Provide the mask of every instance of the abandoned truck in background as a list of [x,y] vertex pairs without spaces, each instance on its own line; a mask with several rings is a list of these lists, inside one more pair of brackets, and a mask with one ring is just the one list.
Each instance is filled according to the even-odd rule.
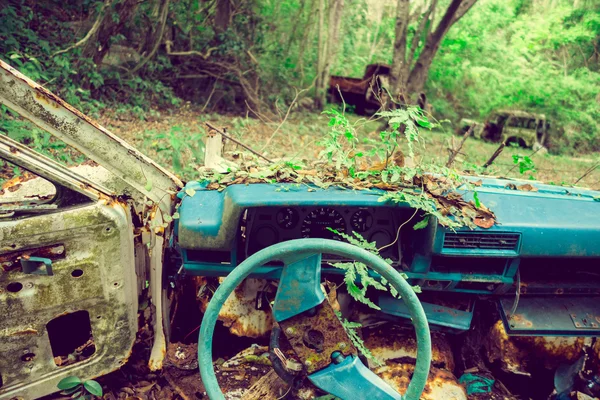
[[[148,364],[153,371],[163,368],[168,345],[186,339],[172,324],[173,302],[189,302],[203,313],[198,342],[198,361],[203,387],[210,399],[224,399],[212,358],[213,331],[219,319],[233,334],[258,338],[271,334],[272,365],[277,375],[295,391],[299,381],[311,386],[307,399],[325,392],[348,400],[360,393],[374,399],[467,399],[468,382],[483,382],[486,369],[494,366],[523,380],[540,370],[555,372],[560,379],[520,387],[536,394],[567,394],[574,390],[597,394],[592,383],[600,377],[600,252],[600,192],[488,177],[467,178],[472,185],[456,189],[469,201],[476,186],[478,199],[493,208],[499,224],[486,228],[448,230],[434,221],[417,230],[411,216],[418,213],[406,203],[379,202],[378,190],[304,189],[290,184],[234,184],[221,191],[210,190],[206,182],[183,182],[134,148],[0,60],[0,102],[99,163],[69,169],[0,134],[0,157],[41,178],[10,181],[0,198],[0,399],[33,399],[54,392],[59,381],[69,375],[89,379],[114,371],[128,361],[138,327],[138,309],[149,300],[154,341]],[[357,260],[371,267],[371,278],[385,278],[402,296],[401,300],[385,293],[372,298],[379,311],[356,306],[344,288],[341,271],[330,263]],[[363,322],[363,343],[385,364],[379,367],[363,362],[336,313]],[[359,233],[377,246],[389,263],[359,247],[337,240],[329,229]],[[192,297],[180,297],[180,288],[192,286]],[[321,277],[334,284],[324,293]],[[411,285],[419,285],[423,292],[417,297]],[[211,294],[207,281],[219,287]],[[492,399],[493,381],[485,398]],[[285,349],[286,363],[277,360]],[[14,196],[26,190],[19,201]]]
[[518,110],[502,110],[492,113],[490,116],[483,124],[470,119],[461,119],[457,131],[458,134],[463,134],[473,127],[473,136],[483,140],[498,143],[502,142],[508,145],[512,144],[520,147],[536,149],[542,147],[547,147],[550,133],[550,123],[543,114],[536,114]]
[[370,115],[376,112],[380,108],[382,103],[387,96],[385,89],[389,87],[389,80],[388,76],[391,69],[390,65],[378,64],[370,64],[366,66],[363,78],[355,78],[331,75],[330,79],[329,88],[329,98],[331,103],[340,103],[344,102],[348,105],[355,107],[354,111],[360,115]]

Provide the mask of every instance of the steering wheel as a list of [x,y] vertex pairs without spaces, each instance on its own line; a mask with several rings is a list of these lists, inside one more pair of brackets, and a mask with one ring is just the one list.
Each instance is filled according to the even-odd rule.
[[378,256],[351,244],[325,239],[297,239],[276,244],[263,249],[249,257],[233,270],[216,290],[205,312],[199,333],[198,354],[200,374],[208,396],[212,400],[225,400],[217,380],[213,364],[212,349],[213,335],[219,312],[227,298],[242,281],[255,269],[271,261],[280,261],[284,263],[273,307],[274,317],[304,367],[310,381],[319,388],[344,400],[362,397],[376,400],[403,399],[396,391],[363,364],[358,357],[358,353],[321,289],[321,259],[323,253],[336,255],[361,262],[370,267],[388,281],[400,294],[408,309],[416,331],[418,355],[413,375],[403,400],[419,400],[428,377],[431,360],[431,340],[429,328],[423,308],[412,288],[398,272]]

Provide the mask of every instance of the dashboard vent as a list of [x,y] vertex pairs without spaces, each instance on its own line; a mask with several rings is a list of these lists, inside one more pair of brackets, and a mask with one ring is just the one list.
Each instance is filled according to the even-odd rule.
[[446,233],[444,237],[444,243],[443,247],[447,249],[470,249],[493,250],[505,250],[516,251],[519,243],[520,234],[491,234],[469,233]]

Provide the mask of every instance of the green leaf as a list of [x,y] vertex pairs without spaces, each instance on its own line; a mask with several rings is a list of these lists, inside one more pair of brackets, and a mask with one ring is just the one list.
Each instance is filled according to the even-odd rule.
[[429,216],[426,216],[424,219],[416,223],[413,227],[414,230],[418,230],[423,229],[427,227],[429,223]]
[[473,192],[473,196],[476,208],[480,208],[481,207],[481,203],[478,197],[478,193],[479,192],[475,191]]
[[75,393],[77,391],[81,389],[81,386],[79,385],[76,386],[70,389],[66,390],[65,390],[62,392],[61,393],[65,395],[71,395]]
[[415,120],[418,125],[422,127],[430,129],[431,127],[432,129],[432,124],[426,119],[417,119]]
[[185,192],[189,197],[193,197],[196,193],[196,191],[192,188],[187,188],[185,191]]
[[82,382],[79,377],[75,376],[71,376],[63,379],[57,384],[57,388],[61,390],[66,390],[71,389],[78,386],[82,384]]
[[153,186],[152,182],[148,180],[146,183],[145,188],[145,190],[149,192],[152,191],[153,187]]
[[180,216],[179,212],[175,212],[172,216],[172,218],[173,220],[181,218],[180,217]]
[[103,394],[103,390],[101,385],[97,382],[93,380],[88,380],[83,383],[86,390],[90,393],[96,396],[101,397]]

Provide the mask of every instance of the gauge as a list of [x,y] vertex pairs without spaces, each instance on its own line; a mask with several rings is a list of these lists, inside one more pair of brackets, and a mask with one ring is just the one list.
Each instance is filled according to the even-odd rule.
[[292,229],[298,224],[299,220],[299,215],[297,210],[292,208],[282,208],[277,212],[276,217],[277,224],[284,229]]
[[369,211],[365,210],[359,210],[354,213],[351,218],[350,222],[353,230],[357,232],[364,232],[368,230],[372,227],[373,223],[373,217]]
[[302,237],[309,238],[340,239],[340,237],[326,228],[330,228],[338,231],[339,232],[345,232],[346,226],[344,219],[338,211],[330,208],[317,208],[308,214],[302,223]]

